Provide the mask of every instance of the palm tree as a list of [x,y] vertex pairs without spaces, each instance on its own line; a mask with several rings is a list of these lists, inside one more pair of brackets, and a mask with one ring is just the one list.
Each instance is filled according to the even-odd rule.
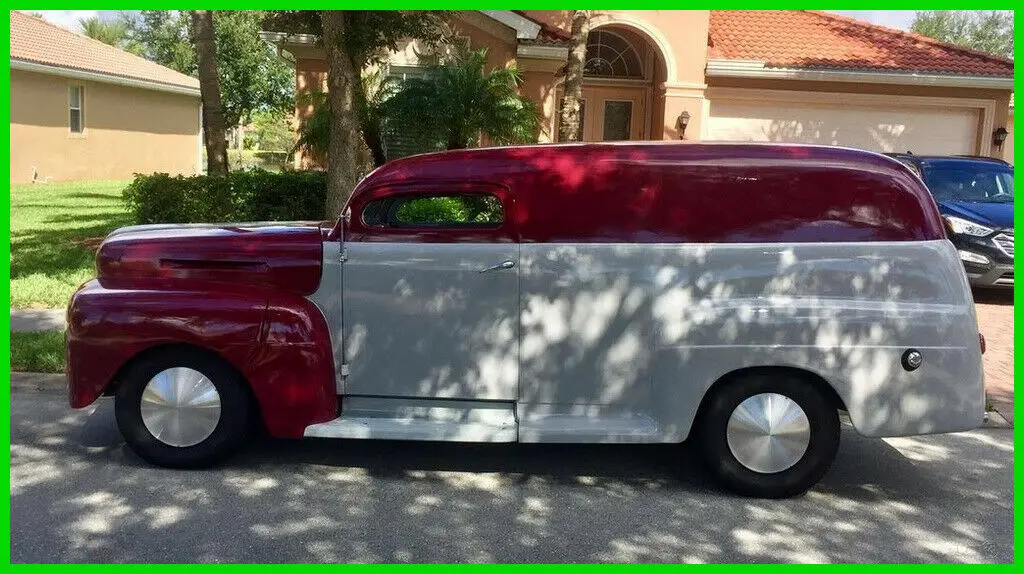
[[119,47],[126,40],[127,34],[127,26],[121,21],[105,21],[96,16],[79,19],[78,22],[82,34],[88,37],[112,46]]
[[571,36],[565,72],[564,91],[560,112],[558,141],[562,142],[575,141],[581,132],[580,125],[583,120],[580,116],[584,70],[587,44],[589,32],[589,11],[583,10],[576,10],[572,12]]
[[[362,92],[356,96],[362,99],[358,112],[361,131],[375,168],[386,162],[384,144],[387,120],[384,114],[384,104],[397,90],[399,80],[388,75],[388,69],[385,65],[363,72],[362,77]],[[311,114],[303,121],[298,131],[298,138],[292,152],[303,150],[315,158],[323,159],[327,154],[330,138],[330,111],[327,93],[316,91],[297,95],[297,104],[303,107],[308,106],[312,108]]]
[[540,124],[540,117],[535,103],[518,93],[521,77],[516,67],[512,66],[485,71],[487,50],[483,49],[475,51],[460,49],[454,51],[452,56],[429,66],[425,77],[406,80],[395,94],[383,103],[383,112],[391,129],[400,130],[419,139],[429,147],[435,146],[446,149],[461,149],[476,145],[482,134],[498,145],[535,142]]

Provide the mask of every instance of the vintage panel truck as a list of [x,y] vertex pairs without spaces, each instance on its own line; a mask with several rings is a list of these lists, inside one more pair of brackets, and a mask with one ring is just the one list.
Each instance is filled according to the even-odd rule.
[[960,431],[981,425],[984,413],[981,344],[969,285],[934,202],[919,178],[893,158],[858,150],[801,145],[668,143],[509,146],[437,153],[391,161],[358,184],[337,224],[331,226],[142,226],[115,230],[97,250],[97,277],[75,292],[68,311],[67,349],[70,405],[84,408],[102,395],[114,395],[117,423],[129,446],[148,462],[173,467],[209,466],[236,450],[255,421],[274,436],[496,442],[695,443],[721,481],[737,492],[770,498],[806,491],[823,476],[837,452],[842,410],[860,435],[879,437]]

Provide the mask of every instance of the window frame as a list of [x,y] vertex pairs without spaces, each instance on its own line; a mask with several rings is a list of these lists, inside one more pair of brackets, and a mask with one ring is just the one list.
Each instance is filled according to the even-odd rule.
[[[346,227],[345,240],[357,242],[406,242],[429,243],[474,242],[484,243],[519,242],[517,203],[506,187],[488,182],[456,182],[454,183],[400,184],[386,185],[368,190],[353,198],[351,205],[351,217]],[[468,224],[412,225],[392,226],[367,223],[364,219],[364,209],[376,201],[394,198],[394,204],[386,207],[390,213],[405,202],[403,198],[443,197],[460,195],[491,195],[500,202],[503,216],[499,224]]]
[[[84,137],[86,130],[84,105],[85,93],[84,84],[67,84],[67,96],[68,130],[71,137]],[[75,131],[72,121],[72,112],[78,111],[79,125],[79,130]],[[78,89],[78,107],[73,107],[71,103],[71,95],[72,91]]]
[[[422,194],[412,193],[393,195],[376,199],[366,203],[363,207],[361,216],[363,224],[368,227],[395,229],[492,229],[500,228],[505,219],[505,212],[499,198],[492,193],[475,192],[440,193],[431,192]],[[501,211],[501,221],[494,223],[477,223],[473,222],[457,223],[404,223],[397,221],[398,211],[405,205],[414,201],[435,198],[452,198],[474,196],[489,197],[497,201]],[[383,203],[382,223],[373,223],[366,220],[366,210],[375,203]]]
[[[585,77],[596,78],[629,79],[633,80],[646,79],[646,71],[643,57],[640,50],[628,39],[612,30],[598,29],[592,31],[588,39],[583,65]],[[587,73],[586,69],[589,63],[597,60],[605,62],[611,70],[611,74],[599,74]],[[625,48],[621,49],[611,44],[603,42],[606,36],[623,44]],[[616,73],[615,64],[621,60],[626,73]],[[603,49],[612,52],[613,56],[610,60],[598,54]],[[629,74],[632,63],[636,63],[638,75]],[[635,62],[629,62],[630,57]]]

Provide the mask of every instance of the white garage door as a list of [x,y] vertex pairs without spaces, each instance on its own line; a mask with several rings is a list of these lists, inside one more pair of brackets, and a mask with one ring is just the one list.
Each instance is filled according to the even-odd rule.
[[845,105],[841,94],[837,94],[832,104],[777,101],[762,102],[745,99],[710,98],[710,119],[706,137],[710,140],[786,142],[848,146],[882,152],[912,152],[916,154],[974,154],[978,152],[976,143],[981,109],[926,106],[887,106]]

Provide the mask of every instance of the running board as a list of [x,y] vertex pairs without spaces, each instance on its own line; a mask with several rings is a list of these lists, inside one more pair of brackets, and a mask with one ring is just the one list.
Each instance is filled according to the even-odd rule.
[[514,403],[507,403],[434,399],[401,399],[358,397],[344,397],[341,416],[336,419],[306,427],[304,437],[332,438],[508,443],[518,440]]

